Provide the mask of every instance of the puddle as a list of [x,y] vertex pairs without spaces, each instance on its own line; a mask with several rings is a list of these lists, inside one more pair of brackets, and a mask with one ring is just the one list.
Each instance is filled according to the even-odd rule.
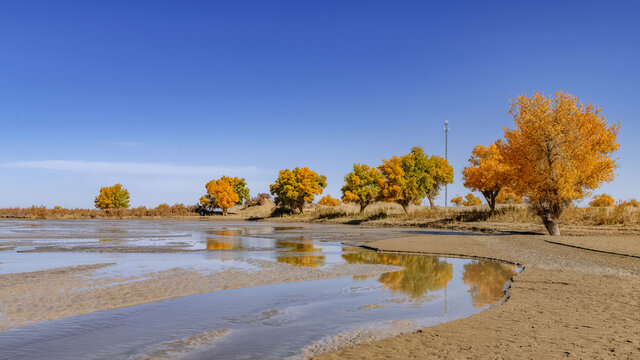
[[[367,264],[392,265],[403,269],[374,275],[273,284],[199,294],[118,309],[101,311],[0,331],[0,359],[138,358],[156,354],[192,359],[230,358],[239,359],[279,359],[301,355],[303,349],[322,349],[323,344],[339,344],[340,339],[358,340],[357,334],[369,330],[382,331],[388,336],[468,316],[485,309],[503,297],[504,284],[520,270],[516,266],[491,261],[380,253],[343,245],[334,241],[320,241],[311,233],[301,235],[303,227],[225,225],[197,222],[168,223],[95,221],[70,224],[65,222],[35,221],[15,224],[0,222],[0,247],[19,239],[24,243],[15,249],[0,252],[0,273],[26,272],[65,266],[105,263],[115,263],[95,271],[96,276],[131,276],[178,267],[191,268],[214,273],[231,267],[249,270],[257,269],[250,260],[258,259],[315,269],[335,264]],[[74,247],[78,239],[93,239],[93,246],[115,243],[119,246],[164,246],[172,242],[196,250],[192,252],[129,253],[113,252],[42,252],[20,253],[15,250],[36,247],[42,242]],[[73,226],[86,226],[84,234]]]

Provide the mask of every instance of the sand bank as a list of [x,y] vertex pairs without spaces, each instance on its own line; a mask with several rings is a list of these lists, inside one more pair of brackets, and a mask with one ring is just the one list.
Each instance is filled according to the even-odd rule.
[[[408,358],[461,359],[480,359],[621,358],[625,359],[640,358],[640,259],[591,251],[550,243],[544,240],[557,239],[544,236],[446,236],[424,235],[370,242],[369,246],[382,250],[415,252],[493,258],[523,264],[526,269],[514,278],[506,303],[469,317],[422,330],[377,341],[343,348],[336,352],[320,355],[317,359],[404,359]],[[640,241],[638,237],[593,239],[577,237],[573,239],[562,238],[558,240],[583,244],[628,254],[636,254]]]

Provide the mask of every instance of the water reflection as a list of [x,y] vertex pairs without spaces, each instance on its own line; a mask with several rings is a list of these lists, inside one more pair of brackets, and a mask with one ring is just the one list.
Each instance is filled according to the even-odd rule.
[[243,230],[239,229],[221,229],[217,230],[210,230],[205,233],[207,233],[211,235],[226,236],[238,236],[243,235]]
[[343,259],[349,263],[354,264],[375,264],[392,265],[405,267],[405,269],[400,271],[385,273],[379,276],[378,281],[382,283],[387,288],[394,292],[399,291],[413,298],[425,296],[430,292],[436,291],[444,288],[453,277],[453,268],[452,264],[435,257],[380,253],[369,251],[366,252],[352,253],[342,254]]
[[206,244],[206,249],[209,250],[216,250],[231,249],[238,248],[240,247],[236,247],[233,243],[231,243],[209,239]]
[[515,266],[486,260],[472,262],[464,265],[464,272],[462,278],[463,282],[469,286],[469,292],[472,298],[474,306],[479,308],[488,305],[492,304],[503,297],[503,290],[505,283],[517,273]]
[[316,268],[316,267],[324,265],[326,262],[326,257],[323,255],[314,255],[304,254],[296,255],[290,253],[321,253],[322,249],[314,247],[314,240],[302,236],[301,237],[290,239],[282,239],[276,240],[275,245],[276,249],[278,249],[277,260],[278,262],[285,263],[295,266],[300,266]]

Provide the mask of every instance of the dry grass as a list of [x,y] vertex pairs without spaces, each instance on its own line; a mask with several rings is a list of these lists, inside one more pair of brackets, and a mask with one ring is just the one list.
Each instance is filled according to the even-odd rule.
[[[319,221],[337,219],[346,223],[363,223],[376,220],[385,219],[389,222],[398,224],[407,223],[413,224],[418,223],[426,224],[430,223],[434,225],[448,223],[470,223],[477,222],[500,223],[540,224],[540,218],[533,213],[524,205],[508,205],[500,206],[493,212],[486,206],[460,207],[412,207],[407,215],[400,208],[386,204],[377,204],[377,206],[372,206],[363,214],[359,214],[356,209],[344,207],[328,208],[320,208],[310,213],[294,216],[303,219],[307,219]],[[561,224],[568,225],[586,225],[590,226],[609,225],[640,225],[640,209],[630,206],[618,206],[606,208],[568,208],[561,217]]]
[[69,209],[57,207],[51,209],[43,206],[34,206],[27,208],[4,208],[0,209],[0,218],[19,218],[42,219],[46,218],[61,219],[69,218],[67,219],[88,218],[86,219],[103,218],[128,219],[133,218],[160,217],[172,217],[199,216],[198,206],[188,206],[181,204],[176,204],[172,206],[166,204],[162,204],[155,208],[147,208],[143,206],[129,209],[107,209],[103,210],[93,209]]

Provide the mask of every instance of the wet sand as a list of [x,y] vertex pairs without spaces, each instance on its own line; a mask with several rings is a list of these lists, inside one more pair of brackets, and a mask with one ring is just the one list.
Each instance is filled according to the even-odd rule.
[[547,242],[552,241],[604,251],[633,255],[638,252],[640,237],[602,237],[597,239],[588,237],[508,236],[447,236],[425,235],[369,242],[367,246],[386,251],[418,252],[430,254],[484,257],[523,264],[526,269],[515,277],[507,295],[507,301],[470,317],[431,327],[422,330],[369,343],[345,347],[335,352],[321,355],[317,359],[405,359],[409,358],[458,359],[543,359],[570,358],[580,359],[611,358],[636,359],[640,357],[640,259],[588,250]]

